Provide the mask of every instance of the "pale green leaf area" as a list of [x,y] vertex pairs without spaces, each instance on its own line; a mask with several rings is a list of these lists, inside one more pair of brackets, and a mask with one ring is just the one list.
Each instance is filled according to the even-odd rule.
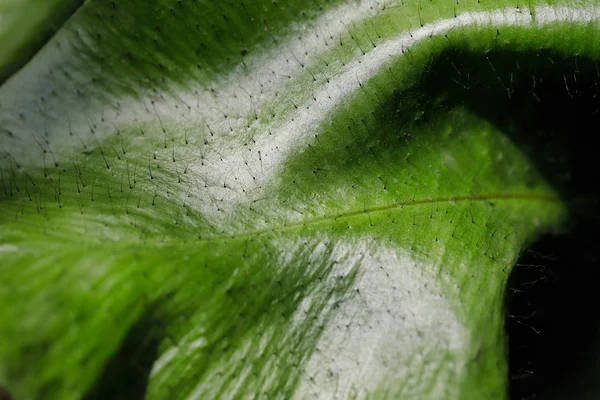
[[541,234],[566,229],[568,199],[541,171],[519,143],[528,133],[527,109],[512,110],[506,105],[549,84],[560,85],[564,97],[598,74],[594,60],[600,55],[599,8],[590,1],[516,1],[250,2],[88,0],[29,64],[0,87],[0,383],[17,399],[133,399],[286,398],[503,399],[509,393],[503,309],[507,278],[522,250]]

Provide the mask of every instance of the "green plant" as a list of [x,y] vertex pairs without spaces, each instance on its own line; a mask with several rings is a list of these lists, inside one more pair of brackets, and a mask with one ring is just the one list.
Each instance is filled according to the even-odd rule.
[[[277,2],[258,0],[249,2],[95,0],[87,1],[34,58],[0,88],[1,205],[0,210],[0,383],[18,399],[129,398],[145,395],[150,399],[267,397],[418,398],[505,398],[507,393],[503,304],[508,276],[521,251],[541,234],[566,230],[572,193],[526,147],[532,131],[561,128],[554,116],[580,98],[595,104],[600,10],[592,1],[452,1],[343,2],[327,1]],[[563,168],[558,156],[548,168]]]

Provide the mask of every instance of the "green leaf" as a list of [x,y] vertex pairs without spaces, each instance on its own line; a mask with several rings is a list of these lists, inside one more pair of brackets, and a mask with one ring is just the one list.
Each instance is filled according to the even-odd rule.
[[508,385],[503,310],[507,278],[521,251],[542,233],[561,231],[569,215],[564,194],[537,167],[521,140],[539,127],[529,105],[553,99],[551,91],[560,85],[563,95],[584,94],[595,80],[600,9],[591,2],[479,2],[276,2],[257,0],[249,2],[90,0],[78,11],[27,66],[0,87],[0,166],[2,189],[0,196],[0,383],[17,399],[136,398],[162,399],[331,397],[350,398],[506,398]]
[[3,0],[0,4],[0,40],[2,44],[0,51],[0,83],[4,82],[9,76],[23,66],[60,27],[77,9],[84,0]]

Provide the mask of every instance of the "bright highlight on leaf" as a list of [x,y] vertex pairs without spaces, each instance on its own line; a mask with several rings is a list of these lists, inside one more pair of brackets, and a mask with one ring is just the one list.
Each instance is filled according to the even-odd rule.
[[591,2],[438,1],[338,2],[327,1],[251,2],[88,0],[33,59],[0,87],[0,384],[16,399],[56,399],[359,398],[478,399],[507,398],[508,387],[503,308],[507,277],[523,249],[541,234],[564,230],[570,200],[561,187],[538,166],[523,142],[545,123],[535,116],[566,99],[594,100],[597,94],[600,7]]

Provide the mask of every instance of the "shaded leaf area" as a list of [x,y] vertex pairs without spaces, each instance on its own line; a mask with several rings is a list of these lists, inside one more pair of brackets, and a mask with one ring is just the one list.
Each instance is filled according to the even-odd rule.
[[[164,73],[166,89],[159,83],[151,100],[114,106],[111,120],[102,109],[83,107],[84,125],[71,120],[69,112],[3,112],[11,131],[2,137],[8,148],[2,170],[0,249],[3,257],[3,285],[0,301],[7,306],[0,315],[0,380],[18,398],[68,398],[140,395],[143,390],[147,398],[330,397],[504,398],[507,391],[503,308],[506,280],[522,248],[542,232],[559,230],[565,215],[564,203],[525,153],[505,135],[511,130],[480,111],[474,98],[452,96],[446,69],[435,66],[447,59],[449,43],[462,50],[460,57],[484,57],[497,41],[496,28],[484,27],[429,37],[369,76],[359,78],[329,113],[319,112],[328,102],[313,94],[340,91],[328,81],[345,73],[344,66],[323,63],[327,79],[318,80],[301,64],[290,79],[268,93],[256,112],[251,93],[237,115],[209,107],[212,91],[202,101],[188,102],[190,93],[178,93],[176,72]],[[565,26],[545,28],[506,28],[502,34],[516,43],[512,50],[552,48],[547,39],[562,37]],[[81,97],[108,106],[103,93],[70,91],[91,77],[79,69],[70,86],[59,87],[56,93],[72,103]],[[366,62],[368,55],[348,43],[361,43],[351,30],[323,52],[338,51],[337,57]],[[139,385],[121,387],[114,364],[142,364],[139,372],[128,370]],[[500,86],[493,91],[492,108],[503,109],[505,90]],[[595,27],[568,28],[573,40],[588,37]],[[576,50],[594,59],[597,43],[587,41]],[[236,104],[237,91],[216,105]],[[491,53],[510,65],[513,54]],[[14,145],[28,140],[35,153]],[[519,115],[513,122],[518,130],[526,126]],[[22,81],[3,92],[13,96]],[[535,62],[524,59],[523,68],[535,68]],[[44,83],[33,67],[27,73]],[[119,83],[118,70],[106,74]],[[498,77],[489,75],[487,83],[493,86]],[[14,103],[27,102],[27,92]],[[309,126],[311,115],[319,118]]]
[[117,353],[105,365],[103,374],[98,380],[95,386],[84,398],[88,400],[105,399],[122,399],[141,400],[145,398],[148,381],[152,366],[157,358],[158,347],[163,337],[162,326],[155,321],[141,319],[132,326]]
[[5,400],[11,400],[12,398],[10,394],[5,388],[1,387],[0,388],[0,399]]
[[511,386],[511,399],[530,398],[553,399],[567,398],[590,399],[596,398],[598,389],[597,381],[598,329],[600,321],[600,315],[594,305],[596,301],[595,286],[598,276],[598,253],[596,244],[598,227],[598,220],[580,219],[573,223],[569,233],[562,236],[545,236],[530,247],[521,257],[511,276],[508,298],[507,327],[509,338]]
[[589,165],[594,156],[593,132],[600,123],[600,72],[597,59],[582,54],[570,55],[547,48],[530,51],[516,47],[509,50],[492,51],[483,55],[465,54],[462,49],[448,50],[432,64],[421,95],[425,98],[432,96],[445,98],[450,106],[468,104],[470,109],[496,125],[512,139],[535,163],[551,183],[573,207],[573,213],[594,216],[597,199],[597,187],[588,183],[598,180],[600,172]]
[[0,85],[22,67],[46,42],[63,24],[68,18],[76,12],[84,0],[4,0],[0,6],[0,19],[2,23],[0,30],[0,40],[3,44],[0,53]]

